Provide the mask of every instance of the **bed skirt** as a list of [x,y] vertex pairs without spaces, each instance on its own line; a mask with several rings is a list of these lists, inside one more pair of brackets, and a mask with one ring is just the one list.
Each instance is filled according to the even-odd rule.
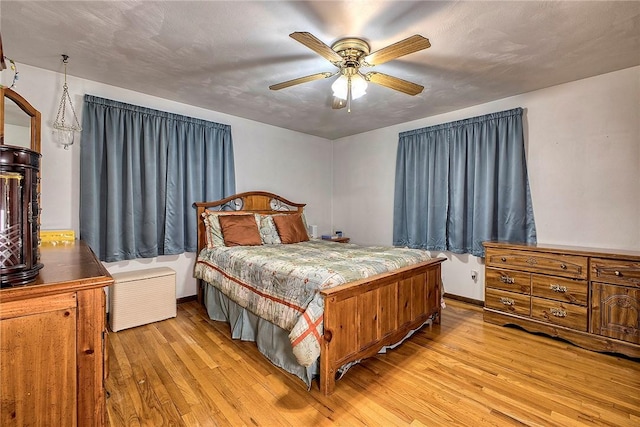
[[291,343],[289,339],[289,332],[259,317],[232,301],[212,285],[206,283],[205,290],[205,304],[209,317],[213,320],[226,322],[230,324],[231,338],[255,342],[259,351],[275,365],[300,378],[310,390],[313,378],[319,374],[319,359],[308,367],[303,366],[298,363],[293,353]]

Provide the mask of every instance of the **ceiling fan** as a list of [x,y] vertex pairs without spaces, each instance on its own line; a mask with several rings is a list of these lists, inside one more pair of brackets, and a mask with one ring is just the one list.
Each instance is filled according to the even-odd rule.
[[373,71],[365,73],[361,71],[361,67],[372,67],[389,61],[430,47],[430,43],[428,39],[420,35],[415,35],[371,53],[369,44],[365,40],[358,38],[346,38],[338,40],[330,47],[308,32],[294,32],[289,36],[298,41],[329,61],[339,69],[334,72],[322,72],[298,78],[269,86],[270,90],[278,90],[299,84],[330,77],[340,74],[339,78],[332,84],[334,95],[332,108],[337,109],[347,107],[349,112],[351,100],[359,98],[366,93],[367,82],[371,82],[414,96],[422,92],[423,86],[389,75]]

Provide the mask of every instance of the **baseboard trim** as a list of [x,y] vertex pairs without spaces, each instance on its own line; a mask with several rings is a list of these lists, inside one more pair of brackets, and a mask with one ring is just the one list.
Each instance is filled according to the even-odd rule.
[[484,301],[456,295],[447,293],[445,293],[443,297],[448,298],[454,300],[460,301],[482,307],[484,307]]
[[179,298],[176,300],[177,304],[179,304],[197,300],[197,295],[190,295],[192,296],[188,296]]

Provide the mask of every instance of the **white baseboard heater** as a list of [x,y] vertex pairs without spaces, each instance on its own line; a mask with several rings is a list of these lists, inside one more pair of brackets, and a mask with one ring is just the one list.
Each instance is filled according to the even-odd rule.
[[173,269],[166,267],[158,267],[149,269],[117,273],[113,273],[114,284],[109,287],[110,304],[109,309],[109,326],[113,332],[171,318],[176,316],[176,275]]

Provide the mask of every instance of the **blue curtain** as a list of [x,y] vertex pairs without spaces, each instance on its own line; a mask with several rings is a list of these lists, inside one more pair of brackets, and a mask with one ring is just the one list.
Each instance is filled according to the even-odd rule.
[[221,199],[235,193],[235,180],[233,150],[230,126],[132,105],[85,94],[83,112],[83,128],[81,136],[80,199],[80,238],[86,241],[101,260],[109,262],[197,251],[197,224],[193,202]]
[[510,110],[401,133],[399,137],[396,165],[393,236],[393,245],[484,256],[483,241],[494,240],[527,243],[536,243],[536,231],[527,174],[522,123],[522,108]]

